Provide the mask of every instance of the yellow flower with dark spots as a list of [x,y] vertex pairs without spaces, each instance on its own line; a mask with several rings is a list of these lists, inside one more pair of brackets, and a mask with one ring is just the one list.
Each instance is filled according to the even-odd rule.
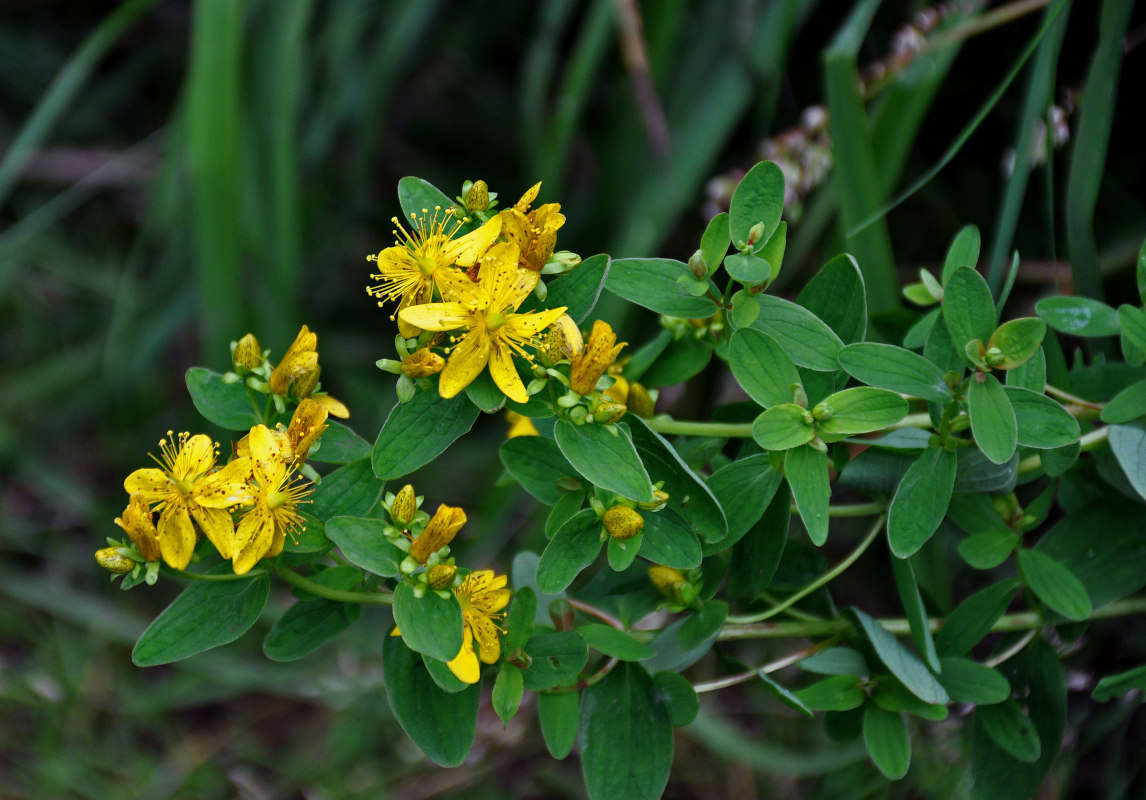
[[597,382],[613,363],[620,351],[627,343],[616,344],[616,335],[607,322],[598,319],[594,324],[587,343],[579,354],[573,358],[570,374],[570,386],[575,393],[586,395],[594,391]]
[[294,535],[306,525],[297,508],[310,492],[312,485],[292,480],[292,466],[284,458],[278,442],[266,426],[258,425],[252,428],[247,438],[250,457],[251,484],[249,488],[254,505],[242,516],[235,533],[235,544],[232,561],[234,574],[244,575],[262,558],[276,556],[283,550],[286,535]]
[[423,565],[427,563],[431,555],[449,544],[464,525],[467,519],[464,511],[459,507],[450,507],[442,503],[421,533],[413,542],[409,551],[410,556]]
[[[495,664],[500,657],[500,630],[497,624],[504,616],[501,612],[508,604],[513,594],[507,587],[507,575],[495,576],[493,570],[483,570],[470,573],[454,591],[461,607],[464,627],[463,634],[463,645],[458,655],[447,664],[457,679],[469,684],[477,683],[480,678],[480,663]],[[473,651],[476,643],[477,652]]]
[[251,465],[246,458],[238,458],[216,471],[216,446],[207,436],[182,433],[177,438],[160,440],[161,458],[154,458],[161,468],[141,468],[127,477],[124,486],[129,495],[140,494],[145,502],[160,512],[157,532],[162,558],[170,566],[181,571],[189,564],[196,542],[196,523],[224,558],[231,558],[234,549],[235,527],[228,509],[251,502],[251,496],[247,486]]

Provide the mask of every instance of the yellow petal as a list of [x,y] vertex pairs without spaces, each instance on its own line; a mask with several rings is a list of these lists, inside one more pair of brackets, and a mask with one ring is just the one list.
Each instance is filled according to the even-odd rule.
[[236,458],[218,471],[198,481],[192,491],[193,502],[208,508],[224,509],[249,503],[252,497],[246,482],[251,473],[251,461],[246,458]]
[[487,617],[471,613],[468,620],[470,629],[472,629],[474,638],[478,647],[478,654],[481,661],[488,664],[495,663],[500,656],[500,642],[498,637],[499,631],[496,625]]
[[251,428],[248,437],[248,447],[250,454],[250,461],[251,473],[260,486],[265,489],[270,485],[269,477],[271,473],[276,472],[280,454],[280,447],[270,431],[265,425],[260,424]]
[[473,638],[470,629],[466,627],[463,634],[464,639],[462,648],[457,656],[446,664],[452,672],[460,681],[469,684],[476,684],[480,679],[480,664],[472,646]]
[[230,558],[234,549],[235,527],[230,513],[222,509],[191,506],[191,513],[201,529],[225,560]]
[[547,328],[560,318],[567,311],[566,306],[542,311],[511,315],[504,326],[517,337],[526,338],[531,338]]
[[442,373],[439,385],[440,396],[447,399],[455,396],[473,381],[485,367],[489,358],[490,338],[483,326],[473,328],[454,348]]
[[494,337],[489,357],[490,373],[495,383],[507,397],[519,403],[525,403],[529,402],[529,396],[516,368],[511,350],[506,343],[498,337]]
[[179,570],[185,569],[192,557],[196,541],[196,535],[187,508],[181,503],[170,503],[164,509],[157,526],[160,548],[163,559],[170,567]]
[[173,472],[177,479],[192,479],[207,472],[215,465],[215,445],[210,438],[203,434],[199,434],[189,438],[180,450],[175,460]]
[[142,493],[149,502],[154,503],[171,492],[173,488],[165,473],[161,470],[156,468],[142,468],[134,471],[125,479],[124,488],[129,494]]
[[313,400],[325,407],[329,415],[344,419],[349,418],[350,412],[345,404],[333,397],[327,394],[312,395]]
[[268,551],[272,546],[274,534],[274,525],[268,507],[264,504],[259,504],[244,515],[235,531],[235,549],[232,560],[235,574],[242,575],[249,571]]
[[501,232],[501,220],[496,215],[474,231],[450,242],[442,250],[443,256],[452,262],[464,267],[472,267],[491,245]]
[[539,181],[524,193],[514,207],[521,212],[525,212],[537,197],[543,182]]
[[466,306],[456,302],[446,302],[444,303],[428,303],[403,309],[399,314],[399,318],[423,330],[438,331],[445,331],[472,324],[474,320],[471,312]]

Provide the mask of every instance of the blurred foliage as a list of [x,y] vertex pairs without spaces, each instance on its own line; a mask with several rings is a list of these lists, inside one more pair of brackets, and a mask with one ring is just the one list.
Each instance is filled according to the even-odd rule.
[[[579,252],[686,257],[706,222],[699,203],[707,180],[754,164],[761,142],[797,125],[805,107],[830,101],[837,173],[811,195],[790,240],[785,281],[846,247],[909,279],[919,266],[937,264],[952,233],[970,222],[990,233],[994,264],[1021,250],[1020,299],[1072,286],[1115,302],[1133,290],[1133,260],[1145,231],[1141,136],[1125,117],[1139,102],[1144,14],[1124,0],[1073,4],[945,170],[858,237],[845,234],[944,156],[1041,26],[1040,3],[1002,4],[1013,20],[973,3],[951,6],[921,58],[865,83],[867,97],[851,93],[860,66],[887,60],[897,33],[923,6],[909,2],[841,4],[799,0],[583,0],[473,4],[415,1],[134,0],[77,4],[21,0],[0,17],[0,595],[0,795],[15,797],[423,797],[466,790],[473,796],[579,796],[576,763],[531,759],[544,751],[529,713],[517,717],[507,738],[486,708],[468,767],[433,771],[398,734],[380,692],[380,636],[390,623],[378,610],[318,653],[289,667],[265,662],[252,635],[230,649],[150,672],[132,668],[127,650],[151,615],[133,612],[90,559],[122,507],[121,481],[163,433],[193,420],[181,375],[194,362],[225,368],[228,342],[249,330],[280,354],[303,322],[319,333],[326,386],[351,406],[357,430],[376,430],[394,399],[391,380],[372,366],[394,326],[365,293],[366,255],[389,245],[396,179],[415,173],[450,191],[479,176],[510,196],[543,178],[542,200],[563,203],[562,245]],[[797,726],[769,731],[755,718],[704,713],[678,740],[679,763],[667,796],[886,797],[886,786],[860,757]],[[1070,719],[1074,755],[1052,779],[1046,796],[1146,797],[1140,759],[1144,717],[1134,703],[1093,706]],[[482,509],[469,545],[479,559],[540,528],[520,491],[490,484],[497,423],[452,450],[450,473],[414,480],[432,499]],[[1020,156],[1012,182],[999,166],[1009,146],[1025,154],[1048,104],[1068,90],[1076,93],[1071,141],[1032,172]],[[1140,620],[1110,640],[1079,640],[1072,684],[1087,688],[1094,668],[1127,666],[1143,658]],[[934,741],[900,796],[958,797],[961,753],[953,742]],[[749,687],[712,700],[713,710],[770,703]],[[169,583],[136,596],[158,610],[179,588]],[[903,324],[891,293],[882,301],[891,325]],[[717,392],[700,377],[687,392]],[[621,326],[638,332],[649,320],[639,316]]]

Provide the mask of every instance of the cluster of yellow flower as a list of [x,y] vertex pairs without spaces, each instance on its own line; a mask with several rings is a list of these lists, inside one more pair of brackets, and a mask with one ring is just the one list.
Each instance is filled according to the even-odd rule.
[[[310,492],[311,484],[303,482],[297,473],[313,445],[327,427],[327,408],[309,397],[301,402],[285,430],[256,425],[235,445],[233,457],[223,467],[217,467],[218,447],[207,435],[182,433],[160,440],[159,468],[138,468],[123,483],[130,499],[123,515],[114,521],[127,533],[133,547],[108,547],[96,553],[97,562],[116,573],[134,572],[138,562],[157,562],[160,558],[173,569],[183,570],[190,562],[201,531],[240,576],[250,570],[260,559],[280,554],[286,539],[305,525],[298,508]],[[234,514],[242,509],[237,526]]]
[[[412,232],[396,221],[397,244],[367,258],[377,263],[379,272],[371,276],[378,284],[367,287],[368,293],[382,301],[398,300],[396,314],[401,335],[410,339],[424,332],[465,331],[451,337],[450,356],[445,363],[425,346],[408,357],[407,377],[422,377],[441,371],[439,394],[445,398],[457,396],[488,366],[495,384],[511,399],[524,404],[530,398],[514,364],[514,356],[532,359],[524,348],[537,346],[537,336],[564,314],[565,307],[529,313],[516,313],[520,305],[539,284],[541,270],[553,254],[558,230],[564,223],[559,204],[551,203],[529,210],[540,189],[540,182],[525,193],[515,205],[498,213],[472,232],[453,238],[469,219],[458,219],[456,209],[423,209],[421,217],[413,216]],[[470,202],[474,187],[467,194],[467,209],[482,212],[481,201]],[[489,199],[483,181],[477,194]]]
[[261,349],[255,336],[249,333],[237,342],[232,343],[232,360],[235,371],[231,376],[233,380],[242,379],[253,389],[272,396],[279,414],[285,410],[287,398],[292,395],[299,400],[310,398],[324,407],[329,415],[345,419],[349,417],[349,412],[343,403],[330,395],[317,391],[321,371],[317,349],[317,335],[304,324],[282,359],[272,368],[265,352]]
[[[388,538],[410,555],[400,567],[410,580],[424,582],[423,589],[441,592],[452,590],[460,605],[463,621],[463,645],[457,656],[446,664],[459,680],[471,684],[478,682],[480,675],[480,663],[495,664],[501,653],[498,622],[505,616],[502,612],[513,595],[507,587],[508,577],[504,575],[496,576],[493,570],[473,571],[461,579],[453,559],[448,557],[448,547],[468,519],[463,509],[440,504],[432,518],[417,510],[420,502],[412,485],[408,484],[386,502],[392,524],[387,529]],[[391,635],[401,635],[396,627]]]

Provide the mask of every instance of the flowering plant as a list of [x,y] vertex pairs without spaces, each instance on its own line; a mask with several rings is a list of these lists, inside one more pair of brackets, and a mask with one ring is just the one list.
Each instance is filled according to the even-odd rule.
[[[234,344],[230,373],[191,368],[186,381],[197,409],[212,423],[245,434],[225,452],[203,434],[167,434],[156,468],[137,469],[124,481],[129,503],[117,522],[127,535],[96,555],[128,588],[167,572],[193,581],[141,636],[132,656],[140,667],[168,663],[232,641],[252,627],[267,601],[272,577],[293,585],[298,601],[273,625],[262,647],[273,661],[299,659],[356,622],[363,604],[392,605],[395,624],[381,631],[385,687],[397,720],[430,760],[452,767],[465,761],[476,729],[483,671],[492,676],[491,707],[505,723],[528,705],[554,758],[578,751],[591,798],[659,797],[672,767],[673,728],[694,722],[702,694],[756,681],[789,713],[820,716],[833,739],[859,741],[883,776],[899,780],[911,765],[910,727],[966,715],[974,797],[1023,797],[1033,792],[1059,752],[1066,715],[1064,675],[1057,647],[1088,621],[1146,611],[1146,536],[1140,523],[1146,488],[1146,384],[1137,371],[1146,360],[1146,314],[1139,301],[1116,309],[1078,298],[1045,297],[1033,315],[1000,321],[1010,284],[997,297],[976,269],[980,236],[970,227],[956,235],[939,276],[925,272],[904,294],[926,310],[903,327],[869,319],[862,266],[845,253],[830,260],[792,301],[768,293],[785,259],[784,176],[768,161],[749,171],[690,259],[579,257],[555,247],[564,219],[556,202],[534,207],[540,184],[503,211],[484,182],[466,183],[455,202],[419,178],[402,179],[397,242],[369,258],[378,267],[368,290],[398,323],[395,352],[377,364],[396,377],[397,403],[372,443],[330,417],[348,418],[346,406],[320,390],[317,337],[305,327],[275,367],[250,334]],[[436,494],[432,516],[405,477],[444,453],[483,414],[508,413],[512,426],[499,454],[508,476],[549,511],[538,550],[499,554],[507,575],[487,563],[459,564],[450,547],[472,514]],[[709,366],[726,370],[731,389],[702,422],[657,413],[658,389],[683,383]],[[631,346],[594,313],[603,292],[660,315],[660,331]],[[843,576],[861,559],[871,573],[893,580],[902,614],[876,617]],[[1057,333],[1086,338],[1117,337],[1128,368],[1067,359]],[[1144,680],[1140,669],[1104,678],[1093,690],[1096,701],[1120,695]],[[955,558],[964,579],[941,586],[935,566]],[[1139,262],[1139,286],[1146,286],[1146,255]]]

